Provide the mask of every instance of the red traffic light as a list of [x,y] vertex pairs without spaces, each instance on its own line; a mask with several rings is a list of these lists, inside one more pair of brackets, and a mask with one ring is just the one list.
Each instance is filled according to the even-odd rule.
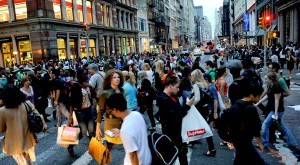
[[270,16],[266,16],[266,19],[265,17],[266,21],[270,21],[271,20]]

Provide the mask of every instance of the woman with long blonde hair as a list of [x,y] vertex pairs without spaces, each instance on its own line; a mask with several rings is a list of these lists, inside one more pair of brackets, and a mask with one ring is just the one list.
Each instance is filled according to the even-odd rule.
[[133,73],[131,72],[126,71],[122,71],[124,82],[123,88],[124,90],[124,95],[126,99],[127,103],[127,109],[132,111],[136,111],[138,110],[138,106],[137,97],[138,92],[135,85],[136,83],[136,79]]
[[155,64],[155,71],[154,75],[155,87],[156,91],[161,92],[164,90],[164,85],[162,83],[161,77],[163,76],[164,72],[164,62],[162,60],[158,60]]
[[[193,91],[195,95],[195,100],[194,104],[197,108],[198,110],[201,114],[206,120],[209,125],[210,123],[210,122],[214,120],[215,117],[213,117],[214,112],[217,112],[217,100],[218,99],[214,99],[214,102],[211,103],[206,100],[200,100],[206,98],[201,98],[201,96],[204,96],[202,92],[205,91],[210,91],[215,97],[216,98],[216,89],[214,89],[215,92],[211,91],[210,88],[211,88],[208,83],[208,81],[206,81],[202,72],[198,69],[195,69],[191,74],[191,81],[194,83],[193,87]],[[206,139],[208,146],[208,150],[206,153],[202,153],[206,156],[210,157],[215,156],[216,152],[214,145],[212,135],[211,137],[207,137]],[[196,105],[201,101],[201,106],[203,101],[208,104],[204,107],[204,106],[200,108]]]

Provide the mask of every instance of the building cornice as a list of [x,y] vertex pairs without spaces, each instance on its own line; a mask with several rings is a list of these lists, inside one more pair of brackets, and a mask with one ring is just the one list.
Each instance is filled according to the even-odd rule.
[[300,3],[299,0],[291,0],[287,2],[285,1],[287,0],[279,0],[281,1],[277,1],[275,4],[277,7],[278,5],[278,12],[280,12],[295,5]]

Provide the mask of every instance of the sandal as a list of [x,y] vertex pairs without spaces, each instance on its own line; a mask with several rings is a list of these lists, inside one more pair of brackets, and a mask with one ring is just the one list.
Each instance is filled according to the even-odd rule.
[[220,142],[220,146],[227,146],[228,144],[229,143],[225,141],[221,141],[223,142]]

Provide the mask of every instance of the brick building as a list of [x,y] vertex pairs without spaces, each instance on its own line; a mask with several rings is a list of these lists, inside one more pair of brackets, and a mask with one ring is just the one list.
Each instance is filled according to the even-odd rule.
[[13,64],[23,64],[29,62],[38,62],[45,58],[68,59],[80,57],[84,57],[104,55],[110,55],[111,53],[124,54],[135,52],[138,47],[137,36],[137,17],[136,0],[0,0],[0,66],[10,66]]

